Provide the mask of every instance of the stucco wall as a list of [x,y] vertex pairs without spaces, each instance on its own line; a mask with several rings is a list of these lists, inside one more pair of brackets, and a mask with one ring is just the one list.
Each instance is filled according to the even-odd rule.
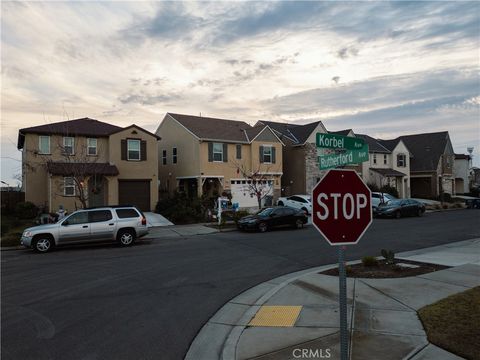
[[454,166],[454,177],[457,179],[462,179],[462,181],[455,180],[459,184],[456,184],[456,193],[460,194],[469,192],[469,161],[465,159],[455,159]]

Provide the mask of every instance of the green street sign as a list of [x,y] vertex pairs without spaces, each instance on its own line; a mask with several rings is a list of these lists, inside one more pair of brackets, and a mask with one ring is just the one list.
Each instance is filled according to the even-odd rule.
[[359,150],[363,147],[365,143],[363,139],[345,136],[330,134],[316,133],[316,143],[317,147],[324,148],[336,149]]
[[344,152],[334,154],[322,155],[318,156],[319,166],[320,170],[324,170],[337,167],[342,166],[353,164],[359,164],[363,162],[368,161],[368,146],[366,143],[361,150],[348,150]]

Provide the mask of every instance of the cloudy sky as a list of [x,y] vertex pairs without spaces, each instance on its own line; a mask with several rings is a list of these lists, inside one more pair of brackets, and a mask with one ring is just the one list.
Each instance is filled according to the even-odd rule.
[[355,132],[388,139],[405,134],[449,130],[456,153],[465,153],[467,146],[474,146],[477,167],[480,159],[480,78],[479,74],[480,2],[286,2],[162,2],[3,2],[1,6],[1,62],[2,92],[1,117],[2,180],[14,184],[13,177],[21,171],[20,154],[16,149],[18,128],[83,117],[89,117],[123,126],[134,123],[154,132],[166,112],[173,112],[243,120],[252,124],[260,119],[303,123],[321,119],[329,130],[353,128]]

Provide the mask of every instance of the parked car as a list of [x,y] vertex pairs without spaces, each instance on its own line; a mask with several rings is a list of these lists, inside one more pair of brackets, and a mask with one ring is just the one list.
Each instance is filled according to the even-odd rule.
[[283,226],[293,226],[298,229],[302,228],[307,223],[308,219],[304,211],[282,206],[270,207],[263,209],[256,214],[243,217],[238,221],[237,226],[240,230],[259,230],[260,232],[264,232],[271,228]]
[[311,199],[310,195],[292,195],[294,196],[284,197],[280,197],[277,202],[278,207],[279,206],[285,206],[293,208],[302,210],[308,215],[312,214],[312,206]]
[[374,209],[380,205],[381,204],[385,204],[393,200],[397,200],[397,198],[387,193],[379,192],[372,192],[371,199],[372,208]]
[[399,218],[405,216],[422,216],[425,211],[425,205],[417,200],[409,199],[402,199],[400,200],[390,200],[387,204],[382,204],[374,209],[374,215],[381,217],[392,217]]
[[476,198],[478,199],[469,199],[465,200],[466,207],[469,209],[480,209],[480,198]]
[[116,206],[112,207],[106,207],[92,208],[75,211],[75,212],[54,224],[41,225],[29,228],[24,231],[21,238],[21,244],[28,248],[32,248],[38,252],[44,253],[52,250],[55,246],[103,241],[116,241],[122,246],[128,246],[133,244],[136,239],[142,237],[148,233],[146,218],[140,210],[133,206]]

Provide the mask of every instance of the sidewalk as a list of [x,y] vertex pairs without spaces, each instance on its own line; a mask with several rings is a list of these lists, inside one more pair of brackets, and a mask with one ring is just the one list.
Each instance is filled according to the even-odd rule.
[[[203,327],[193,342],[186,356],[186,360],[242,360],[246,359],[277,360],[303,358],[318,359],[325,358],[340,359],[339,341],[338,278],[317,273],[338,265],[334,264],[286,275],[259,285],[241,294],[223,306]],[[446,297],[480,285],[480,238],[398,254],[397,258],[437,263],[453,267],[448,269],[412,277],[388,279],[347,279],[348,314],[350,334],[351,359],[360,360],[380,359],[445,360],[460,358],[429,343],[416,311],[424,306]]]

